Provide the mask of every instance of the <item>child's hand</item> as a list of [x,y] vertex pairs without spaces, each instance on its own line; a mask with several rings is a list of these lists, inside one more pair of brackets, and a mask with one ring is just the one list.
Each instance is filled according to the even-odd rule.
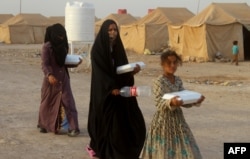
[[197,101],[197,104],[201,104],[205,99],[205,98],[202,94],[201,98]]
[[183,102],[184,101],[180,100],[179,96],[175,96],[177,97],[172,98],[170,104],[170,106],[174,106],[178,107],[183,105]]
[[136,67],[134,69],[133,74],[136,74],[141,71],[141,69],[140,65],[136,64]]
[[58,81],[53,75],[49,75],[48,78],[48,80],[51,85],[55,85]]

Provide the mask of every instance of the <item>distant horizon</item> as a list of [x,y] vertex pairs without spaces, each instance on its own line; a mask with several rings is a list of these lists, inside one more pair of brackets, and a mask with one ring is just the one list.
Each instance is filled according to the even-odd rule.
[[[80,1],[91,3],[95,6],[96,17],[103,18],[113,13],[117,13],[118,9],[127,9],[127,12],[133,16],[138,17],[142,17],[148,14],[148,9],[155,9],[158,7],[167,7],[186,8],[195,14],[196,14],[204,9],[212,3],[246,3],[250,6],[250,0],[178,0],[135,0],[129,0],[116,2],[119,0],[106,0],[105,4],[102,0],[79,0]],[[52,0],[54,1],[45,0],[13,0],[5,2],[2,0],[0,3],[0,14],[11,14],[16,15],[20,13],[34,14],[41,14],[48,17],[53,16],[65,16],[65,7],[67,2],[72,2],[77,0]],[[20,2],[22,4],[20,7]]]

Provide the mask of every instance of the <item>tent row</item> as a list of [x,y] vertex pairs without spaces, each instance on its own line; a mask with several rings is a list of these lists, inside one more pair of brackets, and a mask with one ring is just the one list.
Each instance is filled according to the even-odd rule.
[[64,17],[52,17],[48,18],[40,14],[19,14],[15,16],[11,15],[0,15],[0,42],[3,42],[8,44],[12,43],[13,44],[32,44],[43,43],[45,31],[47,27],[48,26],[54,23],[60,23],[64,25]]
[[0,25],[0,41],[6,43],[30,44],[38,43],[42,43],[44,38],[44,34],[47,26],[51,24],[50,23],[47,18],[39,14],[20,14],[14,17],[13,17],[1,24]]
[[[103,22],[107,19],[112,19],[118,24],[122,39],[124,43],[125,48],[130,51],[138,53],[143,53],[145,49],[156,51],[163,46],[166,46],[168,43],[168,33],[167,26],[170,24],[181,24],[187,19],[188,19],[195,15],[185,8],[157,8],[144,17],[142,18],[137,18],[127,13],[123,14],[111,14],[104,18],[100,20],[96,19],[95,28],[95,35],[98,32]],[[53,23],[60,23],[64,25],[64,17],[52,17],[48,18],[43,16],[40,14],[21,14],[12,17],[0,25],[0,42],[9,43],[23,43],[27,44],[34,43],[42,43],[46,27]]]
[[145,50],[150,50],[156,52],[162,48],[167,46],[169,37],[168,34],[168,25],[173,24],[178,25],[184,23],[188,19],[189,19],[195,15],[185,8],[168,8],[160,7],[153,10],[146,15],[142,18],[136,18],[129,14],[111,14],[100,21],[96,22],[95,26],[95,30],[96,34],[97,34],[103,22],[107,19],[111,19],[115,21],[119,27],[121,39],[122,39],[124,46],[127,51],[143,54]]
[[168,44],[169,35],[168,32],[168,25],[177,25],[181,24],[187,20],[194,16],[194,14],[185,8],[157,8],[141,19],[134,23],[129,25],[122,25],[120,28],[120,32],[125,48],[129,51],[135,52],[138,53],[144,53],[145,50],[149,50],[154,52],[158,52],[162,47],[166,47]]
[[[216,53],[219,52],[230,58],[231,54],[232,41],[238,40],[240,51],[239,60],[250,60],[250,7],[245,3],[213,3],[196,15],[185,8],[166,8],[160,7],[155,9],[142,18],[136,18],[129,14],[111,14],[100,20],[96,19],[95,28],[96,35],[105,19],[113,19],[118,25],[124,46],[127,51],[133,52],[141,54],[148,50],[152,52],[158,52],[162,51],[162,48],[169,46],[174,49],[185,58],[198,59],[204,61],[213,61]],[[64,17],[50,17],[49,19],[39,14],[21,14],[16,16],[6,15],[5,18],[9,16],[11,18],[0,25],[0,42],[11,43],[41,43],[43,42],[45,30],[47,26],[53,23],[60,23],[64,24]],[[0,14],[0,23],[2,18],[3,19]]]
[[175,49],[185,58],[189,58],[191,57],[203,61],[214,61],[216,53],[220,52],[224,56],[229,58],[232,56],[231,51],[233,41],[238,41],[239,48],[240,52],[239,57],[240,60],[250,60],[250,7],[245,3],[213,3],[206,8],[197,15],[193,17],[181,25],[177,26],[168,26],[169,31],[170,43],[171,47]]
[[[163,8],[161,7],[154,10],[144,17],[136,21],[131,20],[129,24],[124,24],[119,18],[110,16],[104,19],[113,19],[118,23],[122,40],[126,50],[132,52],[143,54],[147,49],[151,52],[157,52],[162,51],[162,48],[169,46],[177,51],[185,59],[191,58],[200,61],[213,61],[217,52],[219,52],[226,57],[230,58],[231,54],[232,42],[236,40],[239,44],[240,52],[239,60],[250,60],[250,7],[245,3],[213,3],[196,15],[185,8]],[[103,21],[103,20],[98,23],[98,28]],[[128,23],[128,21],[124,22]]]
[[[58,16],[50,17],[48,18],[40,14],[19,14],[15,16],[14,16],[10,14],[0,14],[0,42],[3,42],[9,44],[36,44],[43,43],[46,29],[48,26],[57,23],[61,23],[59,24],[65,25],[65,17],[63,16]],[[96,21],[99,20],[96,17]]]

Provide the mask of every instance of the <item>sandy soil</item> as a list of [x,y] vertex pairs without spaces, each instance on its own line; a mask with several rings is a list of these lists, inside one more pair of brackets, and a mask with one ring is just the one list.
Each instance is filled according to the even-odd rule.
[[[83,69],[83,65],[71,73],[71,83],[79,114],[79,119],[81,134],[75,138],[70,138],[65,134],[59,135],[55,135],[51,133],[46,134],[42,134],[36,129],[40,99],[40,91],[43,74],[40,67],[40,51],[41,45],[0,45],[0,86],[1,90],[0,95],[0,159],[89,159],[88,155],[84,150],[89,141],[89,139],[86,127],[87,123],[90,83],[90,75],[89,70]],[[185,63],[179,69],[177,74],[182,77],[186,89],[195,90],[202,93],[206,96],[206,100],[200,108],[196,108],[184,109],[185,116],[195,136],[198,143],[204,159],[223,159],[223,142],[250,142],[249,134],[250,128],[250,106],[249,102],[250,82],[250,62],[243,62],[237,67],[227,63]],[[136,85],[151,85],[153,79],[161,74],[158,55],[151,56],[137,55],[130,54],[129,58],[131,62],[136,61],[144,61],[148,67],[136,76]],[[147,126],[149,126],[153,114],[155,110],[154,104],[152,98],[138,97],[139,104],[144,115]]]

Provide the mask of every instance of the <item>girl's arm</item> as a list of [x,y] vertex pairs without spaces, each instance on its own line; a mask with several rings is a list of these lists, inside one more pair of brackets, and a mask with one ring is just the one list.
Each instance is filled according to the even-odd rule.
[[42,50],[42,57],[41,55],[42,61],[42,69],[44,73],[45,76],[47,77],[52,74],[53,74],[52,68],[50,62],[50,48],[48,44],[44,44]]
[[153,93],[155,96],[155,100],[157,109],[161,111],[165,111],[163,110],[168,109],[172,111],[176,109],[178,107],[172,106],[170,105],[171,101],[172,100],[167,100],[162,98],[164,94],[169,92],[171,91],[167,89],[169,88],[165,88],[167,87],[164,83],[164,81],[160,78],[158,78],[158,79],[154,81],[153,88]]

